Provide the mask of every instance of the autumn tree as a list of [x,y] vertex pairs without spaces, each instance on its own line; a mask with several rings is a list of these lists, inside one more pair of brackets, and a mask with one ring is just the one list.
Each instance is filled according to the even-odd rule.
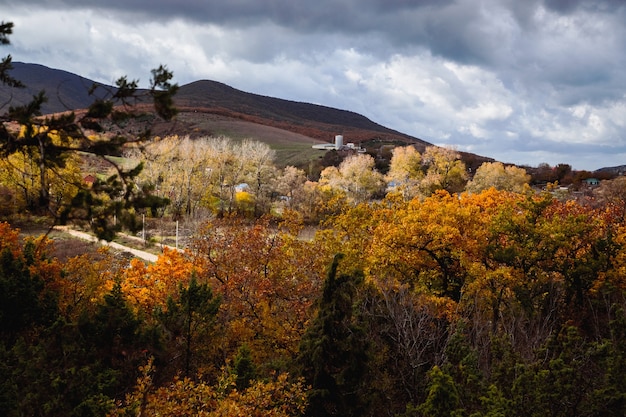
[[424,177],[424,168],[422,164],[422,155],[412,146],[398,147],[393,149],[393,154],[390,163],[389,171],[385,177],[390,191],[399,192],[407,200],[420,194],[420,184]]
[[260,142],[247,140],[242,143],[241,148],[242,157],[246,159],[247,180],[254,196],[253,209],[253,215],[257,218],[269,212],[272,199],[272,183],[276,175],[276,169],[273,164],[275,157],[275,151],[270,148],[267,144]]
[[306,173],[301,169],[291,166],[287,166],[275,178],[273,187],[279,195],[285,199],[284,205],[290,209],[296,209],[301,208],[306,200],[304,187],[307,181]]
[[215,219],[206,225],[194,242],[192,250],[202,270],[199,278],[209,283],[216,294],[222,298],[222,304],[218,319],[225,329],[226,340],[221,345],[225,357],[232,357],[242,344],[247,344],[255,361],[268,363],[277,362],[293,355],[297,350],[299,341],[309,314],[309,309],[319,288],[321,264],[325,253],[317,247],[315,242],[298,239],[299,225],[281,224],[277,227],[267,217],[252,222],[239,218]]
[[311,181],[306,181],[303,186],[300,194],[293,209],[301,216],[305,223],[312,224],[320,224],[332,216],[339,213],[346,207],[351,204],[346,194],[343,190],[331,187],[330,185]]
[[32,239],[28,240],[23,247],[18,240],[18,231],[11,229],[7,223],[0,223],[0,234],[2,242],[0,246],[0,331],[3,341],[2,345],[6,348],[10,348],[22,331],[38,327],[42,325],[48,325],[56,319],[57,309],[57,301],[52,288],[47,285],[58,279],[60,274],[60,269],[53,264],[49,265],[44,253],[37,250],[37,243]]
[[243,182],[244,162],[239,156],[239,153],[232,143],[230,139],[221,137],[214,144],[216,152],[210,168],[212,181],[211,194],[207,197],[212,201],[209,201],[219,217],[232,213],[235,209],[236,204],[235,195],[237,185]]
[[558,180],[555,169],[551,165],[545,162],[538,164],[538,166],[531,171],[532,183],[535,184],[543,184],[552,183]]
[[140,178],[141,182],[161,195],[171,200],[171,214],[175,217],[196,215],[201,207],[209,208],[221,216],[245,209],[238,207],[237,190],[241,184],[247,184],[251,199],[251,214],[257,217],[269,211],[273,189],[272,187],[276,169],[273,164],[274,152],[267,144],[249,140],[238,142],[225,137],[208,137],[194,138],[173,136],[157,140],[142,148],[135,148],[127,154],[135,159],[146,159],[146,168]]
[[338,168],[333,166],[325,168],[321,173],[319,183],[341,191],[346,193],[349,198],[356,203],[365,201],[381,193],[384,187],[384,182],[382,174],[375,170],[375,161],[369,154],[358,154],[350,156],[340,163]]
[[434,146],[429,146],[425,150],[422,156],[422,162],[426,169],[426,174],[421,183],[422,193],[426,196],[430,195],[437,190],[445,190],[451,193],[457,193],[463,190],[467,180],[467,174],[465,165],[460,158],[460,154],[453,149]]
[[622,221],[626,216],[626,176],[621,176],[611,180],[604,180],[593,192],[597,204],[601,206],[613,206],[620,213]]
[[169,209],[174,219],[178,219],[183,215],[192,216],[196,211],[203,198],[208,177],[206,166],[211,150],[204,140],[193,140],[188,137],[180,138],[176,136],[170,136],[163,139],[159,138],[140,148],[134,148],[127,152],[127,156],[137,160],[144,160],[145,167],[138,179],[140,183],[154,190],[157,195],[168,198],[170,202]]
[[244,389],[238,390],[232,375],[223,374],[215,385],[191,378],[175,378],[162,386],[157,386],[154,381],[155,368],[151,359],[147,364],[139,368],[141,373],[133,390],[106,415],[110,417],[119,417],[131,415],[165,415],[209,417],[294,417],[301,416],[306,406],[306,389],[301,380],[292,381],[287,374],[281,373],[266,381],[254,381]]
[[[38,205],[41,183],[39,179],[39,170],[36,163],[37,159],[37,153],[33,154],[28,152],[16,152],[0,161],[0,180],[4,186],[11,190],[11,200],[6,202],[12,205],[13,211],[35,210]],[[46,173],[48,181],[50,200],[50,209],[58,215],[61,209],[70,205],[80,188],[83,178],[80,171],[78,155],[72,155],[67,159],[64,168],[57,170],[48,169]]]
[[520,192],[524,191],[525,187],[530,181],[530,175],[526,173],[525,169],[514,166],[515,165],[507,166],[499,162],[484,162],[477,170],[472,179],[467,183],[466,191],[470,192],[477,193],[489,188],[493,187],[498,190],[516,192]]
[[73,321],[86,312],[93,314],[105,295],[110,292],[114,285],[123,275],[129,266],[126,260],[116,256],[113,252],[104,247],[99,249],[97,253],[83,254],[69,258],[63,265],[63,276],[62,285],[59,285],[57,295],[60,312],[67,321]]
[[385,210],[387,215],[377,216],[380,222],[372,228],[373,242],[368,258],[372,274],[406,284],[419,291],[425,290],[456,301],[460,299],[467,273],[462,262],[466,234],[474,228],[471,207],[465,207],[462,201],[443,190],[422,201],[413,199],[405,205],[400,204]]
[[139,259],[132,259],[129,264],[118,275],[107,274],[106,288],[109,292],[117,282],[119,282],[133,311],[140,314],[151,315],[156,308],[165,308],[169,296],[178,293],[180,283],[187,283],[192,275],[200,271],[193,259],[181,252],[166,248],[158,258],[156,262],[148,265]]

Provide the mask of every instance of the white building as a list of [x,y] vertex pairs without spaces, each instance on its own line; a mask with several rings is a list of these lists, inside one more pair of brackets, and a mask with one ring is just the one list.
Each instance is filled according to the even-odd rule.
[[331,150],[342,150],[355,151],[360,153],[364,153],[365,149],[359,146],[357,146],[353,143],[348,143],[344,145],[343,140],[343,135],[336,135],[334,143],[322,144],[311,146],[315,149],[324,150],[328,151]]

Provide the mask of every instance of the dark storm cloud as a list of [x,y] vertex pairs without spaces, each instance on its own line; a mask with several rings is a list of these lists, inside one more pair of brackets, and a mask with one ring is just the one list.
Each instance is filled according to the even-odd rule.
[[605,12],[612,12],[619,8],[624,6],[623,0],[546,0],[545,3],[549,9],[562,13],[570,13],[578,9],[582,9]]
[[114,0],[103,2],[99,0],[23,0],[13,4],[29,5],[62,9],[68,8],[75,9],[79,8],[107,10],[112,12],[135,13],[156,19],[184,18],[201,22],[214,23],[245,22],[263,20],[269,20],[281,25],[297,28],[302,30],[311,29],[347,28],[360,30],[366,27],[375,26],[377,18],[384,15],[401,13],[407,11],[435,6],[441,7],[452,2],[452,0],[323,0],[305,2],[286,0],[210,0],[206,1],[190,0],[132,0],[128,1]]
[[[622,0],[506,0],[490,2],[447,0],[321,0],[304,2],[289,0],[230,0],[226,1],[170,0],[111,0],[104,2],[100,0],[21,0],[12,4],[63,9],[98,9],[138,23],[144,21],[182,19],[201,24],[240,27],[269,23],[279,26],[296,33],[341,34],[357,37],[354,43],[363,48],[358,36],[376,35],[386,40],[387,44],[371,52],[379,54],[391,53],[396,48],[426,47],[435,54],[468,63],[492,63],[498,53],[515,53],[509,50],[511,25],[520,28],[519,36],[524,36],[524,30],[536,30],[528,24],[533,22],[536,11],[542,6],[557,13],[566,14],[578,9],[610,13],[624,7]],[[496,5],[500,13],[492,12]]]
[[120,19],[140,24],[145,21],[168,21],[174,19],[182,19],[200,24],[212,24],[237,28],[245,28],[251,25],[272,24],[300,34],[335,34],[353,36],[355,45],[364,48],[369,34],[384,39],[386,44],[374,44],[369,48],[372,53],[384,55],[397,52],[397,48],[408,48],[425,45],[436,54],[469,62],[484,60],[487,53],[493,49],[496,39],[489,39],[493,34],[482,31],[489,24],[480,13],[480,9],[470,2],[460,3],[450,0],[323,0],[305,2],[289,0],[232,0],[209,1],[187,0],[178,1],[166,0],[136,0],[132,1],[112,0],[105,2],[98,0],[21,0],[12,4],[23,6],[63,9],[95,9],[115,15]]

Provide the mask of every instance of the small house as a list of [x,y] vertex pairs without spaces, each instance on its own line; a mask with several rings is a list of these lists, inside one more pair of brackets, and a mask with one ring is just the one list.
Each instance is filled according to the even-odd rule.
[[89,174],[83,178],[83,182],[89,187],[93,186],[94,182],[95,184],[96,179],[93,175]]

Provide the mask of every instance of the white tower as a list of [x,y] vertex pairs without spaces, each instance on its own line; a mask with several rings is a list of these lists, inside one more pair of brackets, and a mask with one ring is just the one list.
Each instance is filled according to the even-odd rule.
[[335,149],[338,150],[342,149],[343,145],[343,136],[341,135],[336,135],[335,138]]

